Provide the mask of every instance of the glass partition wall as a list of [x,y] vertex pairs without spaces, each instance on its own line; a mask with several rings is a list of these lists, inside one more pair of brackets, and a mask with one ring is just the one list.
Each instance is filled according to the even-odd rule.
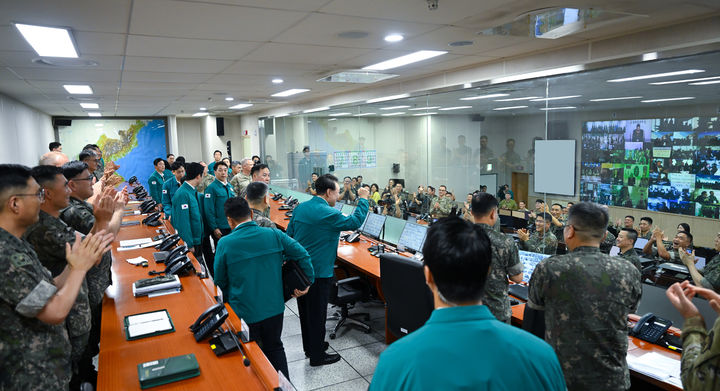
[[[559,76],[459,89],[454,91],[414,96],[394,100],[321,108],[283,117],[265,119],[264,152],[274,164],[272,184],[304,191],[312,173],[331,173],[339,178],[363,176],[363,183],[377,184],[381,192],[390,179],[403,183],[406,191],[413,195],[419,186],[448,187],[460,209],[468,194],[485,185],[488,192],[501,196],[500,187],[507,183],[517,204],[522,200],[531,211],[537,199],[544,199],[547,205],[583,200],[609,205],[613,221],[626,215],[652,216],[674,235],[675,222],[691,222],[704,227],[719,217],[720,175],[720,52],[711,53],[620,66]],[[544,185],[552,182],[553,175],[542,177],[534,169],[537,140],[574,140],[575,158],[567,162],[546,152],[544,159],[557,159],[557,171],[574,166],[570,193],[562,194],[552,191],[536,191],[535,177],[541,177]],[[710,246],[717,229],[709,228],[708,238],[697,238]]]

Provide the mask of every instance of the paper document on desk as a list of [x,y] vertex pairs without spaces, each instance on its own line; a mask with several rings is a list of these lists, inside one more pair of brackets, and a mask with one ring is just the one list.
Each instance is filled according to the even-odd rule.
[[670,358],[655,352],[651,352],[638,356],[627,354],[627,360],[629,368],[636,371],[659,380],[670,383],[682,388],[681,375],[681,360]]
[[119,243],[121,247],[129,247],[143,244],[147,243],[152,242],[152,238],[138,238],[140,239],[125,240],[121,240]]
[[138,265],[143,263],[144,262],[148,263],[148,260],[142,257],[135,257],[137,258],[132,258],[126,259],[127,262],[134,265]]
[[122,246],[122,240],[121,243],[121,247],[117,247],[117,251],[125,251],[139,249],[146,248],[158,245],[158,244],[162,243],[162,240],[153,241],[149,239],[151,241],[145,243],[127,246]]
[[155,333],[159,331],[164,331],[173,329],[166,311],[159,311],[157,312],[142,314],[128,317],[128,337],[133,338],[144,335]]

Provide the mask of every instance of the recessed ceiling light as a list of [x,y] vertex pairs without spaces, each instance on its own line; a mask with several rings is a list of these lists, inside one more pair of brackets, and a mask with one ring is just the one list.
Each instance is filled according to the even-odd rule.
[[691,83],[688,85],[705,85],[716,84],[720,83],[720,80],[713,80],[715,81],[711,81],[697,82]]
[[283,79],[279,78],[274,78],[273,80],[272,78],[272,83],[275,84],[281,84],[285,81]]
[[93,91],[89,85],[63,85],[64,89],[66,89],[67,92],[71,94],[91,94],[94,92]]
[[691,100],[696,98],[694,97],[679,97],[675,98],[665,98],[661,99],[643,100],[640,102],[644,103],[650,103],[661,102],[672,101]]
[[366,103],[375,103],[392,100],[400,99],[405,98],[411,96],[408,94],[400,94],[398,95],[394,95],[377,98],[366,100]]
[[530,101],[552,101],[557,100],[570,99],[574,98],[581,97],[581,95],[573,95],[569,96],[551,97],[545,98],[541,98],[533,99]]
[[80,106],[85,109],[97,109],[99,108],[99,104],[95,103],[80,103]]
[[438,113],[434,112],[429,112],[427,113],[423,113],[413,114],[413,116],[422,116],[431,115],[435,115]]
[[370,113],[364,113],[353,115],[356,117],[360,117],[372,115],[376,115],[376,113],[372,112],[368,112]]
[[640,99],[643,97],[641,96],[629,96],[625,97],[621,97],[607,98],[593,99],[588,100],[594,102],[612,101],[621,100]]
[[225,100],[228,101],[234,101],[234,98],[232,97],[226,97]]
[[688,83],[702,81],[709,80],[713,80],[720,79],[720,76],[715,76],[711,77],[699,78],[689,79],[677,80],[661,82],[656,82],[648,83],[651,85],[664,85],[671,84]]
[[331,109],[328,107],[317,107],[319,108],[307,109],[309,110],[304,110],[303,113],[310,113],[324,111]]
[[382,116],[394,116],[403,115],[406,113],[404,112],[394,112],[392,113],[382,114]]
[[99,112],[88,112],[88,116],[93,117],[100,117],[103,115]]
[[320,82],[347,83],[369,84],[400,76],[396,74],[385,73],[373,71],[361,70],[349,70],[345,71],[341,71],[321,78],[315,81]]
[[78,54],[74,45],[68,29],[22,24],[15,24],[16,27],[28,43],[29,43],[39,56],[49,57],[77,58]]
[[408,109],[411,111],[427,110],[431,110],[440,108],[440,106],[431,106],[427,107],[423,107]]
[[329,114],[330,117],[343,116],[353,115],[349,112],[342,112],[340,113],[335,113]]
[[207,111],[207,108],[205,107],[200,107],[199,110],[203,111]]
[[335,121],[338,119],[336,118],[332,118],[328,119],[328,121]]
[[455,107],[450,107],[438,109],[441,111],[447,111],[465,109],[472,108],[472,106],[459,106]]
[[494,108],[493,110],[497,111],[508,110],[519,109],[523,108],[527,108],[529,106],[512,106],[508,107],[504,107]]
[[95,126],[98,127],[102,127],[105,125],[101,123],[96,123]]
[[705,72],[704,70],[694,69],[690,69],[688,70],[678,71],[653,74],[643,75],[625,78],[607,80],[607,82],[615,83],[620,82],[624,82],[631,81],[648,79],[653,78],[658,78],[675,76],[688,74],[692,74]]
[[563,107],[559,107],[541,108],[540,110],[544,111],[559,110],[575,109],[577,107],[571,106],[561,106]]
[[649,53],[644,53],[642,57],[642,61],[649,61],[656,60],[658,57],[658,53],[656,52],[651,52]]
[[398,42],[403,40],[404,38],[404,36],[400,34],[389,34],[384,37],[384,40],[387,42]]
[[209,114],[205,112],[198,112],[193,114],[192,113],[192,117],[197,117],[206,116]]
[[460,100],[468,101],[473,100],[486,99],[498,97],[509,96],[509,94],[502,93],[498,93],[496,94],[492,94],[477,96],[468,97],[460,98]]
[[530,96],[528,97],[511,98],[503,99],[498,99],[493,101],[498,102],[506,102],[517,101],[528,100],[537,99],[541,97],[534,96]]
[[306,92],[311,91],[308,89],[291,89],[273,94],[270,96],[277,97],[286,97]]
[[417,62],[425,60],[448,53],[447,51],[422,50],[413,53],[388,60],[361,68],[365,70],[379,70],[381,71],[395,68],[411,64]]
[[398,106],[393,106],[380,108],[380,110],[393,110],[405,108],[412,107],[408,105],[400,105]]
[[247,103],[242,103],[229,107],[231,109],[242,109],[253,106],[253,104]]

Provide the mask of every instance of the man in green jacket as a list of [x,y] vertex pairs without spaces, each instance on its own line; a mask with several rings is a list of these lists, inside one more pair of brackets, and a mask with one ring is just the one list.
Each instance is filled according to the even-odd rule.
[[186,178],[184,182],[176,192],[172,200],[172,209],[173,225],[179,235],[188,247],[192,249],[193,253],[196,257],[200,256],[202,252],[200,247],[202,242],[202,236],[204,231],[204,227],[202,217],[200,194],[195,190],[202,178],[204,167],[199,163],[193,163],[186,164]]
[[224,213],[224,205],[226,200],[236,196],[231,186],[227,181],[227,175],[228,169],[226,163],[221,161],[214,164],[214,180],[205,190],[203,198],[203,205],[202,209],[206,226],[206,232],[203,237],[203,252],[205,260],[212,275],[214,275],[213,264],[214,266],[214,255],[210,241],[211,237],[216,243],[221,237],[230,233],[230,227]]
[[[277,229],[260,227],[252,220],[252,213],[247,201],[238,197],[227,199],[224,205],[224,212],[233,231],[219,240],[215,260],[215,283],[223,292],[234,311],[248,323],[251,339],[257,342],[276,370],[289,377],[286,356],[281,338],[285,308],[283,295],[282,266],[284,262],[297,262],[310,281],[314,281],[314,273],[308,252],[296,241]],[[303,291],[295,290],[293,297],[299,297],[308,292],[307,288]]]
[[[155,170],[151,175],[148,180],[148,184],[149,194],[153,200],[155,200],[158,204],[162,204],[162,189],[165,182],[168,178],[164,177],[165,169],[164,160],[161,158],[157,158],[153,161]],[[162,205],[159,205],[161,211],[162,209]]]
[[171,168],[173,176],[163,184],[162,195],[162,203],[166,218],[170,218],[172,214],[172,199],[175,193],[182,183],[182,180],[185,175],[185,169],[183,165],[179,163],[172,163]]
[[294,209],[293,216],[288,225],[287,234],[296,239],[310,254],[315,275],[315,281],[306,296],[298,298],[298,305],[304,349],[312,367],[335,363],[340,360],[340,355],[324,353],[328,346],[324,340],[326,328],[327,307],[334,274],[334,265],[337,254],[340,231],[358,229],[367,215],[369,191],[362,187],[358,191],[359,202],[352,215],[346,217],[338,210],[333,208],[339,196],[339,185],[336,177],[326,173],[315,181],[317,195],[310,200],[300,204]]

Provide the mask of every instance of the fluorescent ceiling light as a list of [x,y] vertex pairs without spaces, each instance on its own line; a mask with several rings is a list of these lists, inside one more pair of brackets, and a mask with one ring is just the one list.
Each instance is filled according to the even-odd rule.
[[373,71],[361,70],[347,70],[335,73],[316,80],[318,82],[346,83],[367,84],[373,83],[400,76],[396,74],[385,73]]
[[658,53],[656,52],[649,52],[651,53],[647,53],[643,54],[642,59],[642,61],[649,61],[656,60],[658,57]]
[[472,83],[464,83],[463,86],[463,88],[470,88],[472,87]]
[[537,99],[541,97],[533,96],[529,96],[531,97],[526,97],[512,98],[493,100],[496,102],[506,102],[517,101],[528,100]]
[[720,76],[715,76],[711,77],[699,78],[692,79],[688,79],[678,80],[659,82],[654,82],[648,84],[655,85],[664,85],[671,84],[688,83],[702,81],[709,80],[713,80],[720,79]]
[[96,123],[95,126],[98,127],[102,127],[105,125],[101,123]]
[[199,110],[203,111],[207,111],[207,108],[205,107],[200,107]]
[[235,99],[232,97],[226,97],[225,100],[228,101],[232,101]]
[[438,109],[441,111],[447,111],[465,109],[472,108],[472,106],[459,106],[455,107],[450,107]]
[[490,84],[497,84],[510,82],[514,81],[532,79],[550,76],[583,71],[586,67],[583,65],[571,65],[573,66],[568,66],[541,71],[531,72],[517,75],[502,77],[490,80]]
[[403,115],[406,113],[404,112],[396,112],[392,113],[382,114],[382,116],[392,116]]
[[78,58],[78,54],[74,45],[68,29],[39,26],[23,24],[15,24],[16,27],[28,43],[29,43],[39,56],[44,57]]
[[192,117],[197,117],[206,116],[209,114],[205,112],[197,112],[192,115]]
[[307,109],[309,110],[304,110],[303,113],[311,113],[316,112],[329,110],[331,108],[327,107],[317,107],[319,108]]
[[356,117],[360,117],[372,115],[376,115],[376,113],[372,112],[368,113],[364,113],[353,115]]
[[349,112],[342,112],[340,113],[333,113],[328,115],[332,117],[341,116],[347,116],[353,114]]
[[81,107],[85,109],[97,109],[99,108],[99,104],[95,103],[80,103]]
[[230,107],[228,108],[233,109],[242,109],[253,106],[253,104],[247,103],[240,103]]
[[93,91],[89,85],[63,85],[64,89],[66,89],[67,92],[71,94],[91,94],[94,92]]
[[335,121],[338,119],[334,118],[330,118],[330,119],[327,120],[329,121]]
[[308,89],[291,89],[273,94],[270,96],[277,97],[286,97],[306,92],[311,91]]
[[392,110],[405,108],[412,107],[408,105],[400,105],[398,106],[393,106],[380,108],[380,110]]
[[690,100],[695,99],[695,97],[679,97],[675,98],[668,98],[660,99],[644,100],[640,101],[643,103],[649,103],[662,102],[671,101]]
[[486,99],[498,97],[509,96],[509,94],[497,93],[499,94],[492,94],[477,96],[467,97],[461,98],[458,100],[468,101],[473,100]]
[[588,100],[594,102],[612,101],[621,100],[640,99],[643,97],[641,96],[629,96],[625,97],[621,97],[607,98],[593,99]]
[[573,95],[569,96],[563,96],[557,97],[541,98],[533,99],[530,101],[551,101],[558,100],[569,99],[574,98],[581,97],[581,95]]
[[540,110],[544,111],[559,110],[574,109],[577,107],[571,106],[564,106],[563,107],[559,107],[541,108]]
[[99,112],[88,112],[88,116],[93,117],[100,117],[103,115]]
[[705,85],[716,84],[720,83],[720,80],[713,80],[715,81],[711,81],[697,82],[691,83],[688,85]]
[[413,114],[413,116],[421,116],[434,115],[438,114],[435,112],[427,112],[429,113],[425,113]]
[[411,64],[417,62],[425,60],[448,53],[447,51],[422,50],[410,54],[385,61],[362,68],[364,70],[377,70],[381,71],[395,68]]
[[272,78],[272,83],[275,84],[281,84],[285,81],[283,79],[279,78],[274,78],[273,80]]
[[398,42],[403,40],[404,39],[403,35],[399,34],[389,34],[384,37],[384,40],[387,42]]
[[431,110],[440,108],[442,106],[431,106],[427,107],[423,107],[408,109],[411,111],[427,110]]
[[518,109],[522,108],[526,108],[529,106],[512,106],[508,107],[504,107],[494,108],[493,110],[497,111],[508,110]]
[[398,95],[394,95],[377,98],[366,100],[366,103],[375,103],[392,100],[400,99],[405,98],[411,96],[408,94],[400,94]]
[[692,69],[687,70],[662,73],[643,75],[625,78],[607,80],[607,82],[615,83],[618,82],[625,82],[630,81],[641,80],[653,78],[658,78],[675,76],[688,74],[692,74],[705,72],[704,70]]

